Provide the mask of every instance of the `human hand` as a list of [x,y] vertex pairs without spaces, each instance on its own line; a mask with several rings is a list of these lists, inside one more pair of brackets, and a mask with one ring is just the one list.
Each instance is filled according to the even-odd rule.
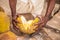
[[36,16],[41,20],[39,22],[34,25],[38,25],[38,28],[36,29],[37,31],[41,29],[41,28],[45,26],[49,19],[48,17],[44,16]]

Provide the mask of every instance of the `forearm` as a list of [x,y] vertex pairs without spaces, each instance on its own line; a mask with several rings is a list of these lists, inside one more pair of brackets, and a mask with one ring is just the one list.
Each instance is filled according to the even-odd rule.
[[16,6],[17,0],[9,0],[9,2],[11,10],[12,17],[14,17],[16,14]]
[[47,4],[48,5],[47,8],[45,16],[47,17],[51,17],[50,16],[54,8],[55,4],[55,0],[49,0]]

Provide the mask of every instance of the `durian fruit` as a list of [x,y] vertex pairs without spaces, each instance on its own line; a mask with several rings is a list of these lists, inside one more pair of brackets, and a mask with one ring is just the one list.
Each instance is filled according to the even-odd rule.
[[10,22],[9,17],[6,15],[7,14],[1,11],[0,12],[0,33],[1,33],[5,32],[9,30]]
[[10,31],[0,34],[0,40],[17,40],[17,37],[13,32]]
[[16,20],[20,23],[17,23],[17,25],[21,32],[28,34],[31,34],[35,32],[35,29],[39,26],[34,24],[39,22],[39,18],[35,18],[34,20],[29,20],[27,21],[24,16],[20,16],[16,18],[18,19]]

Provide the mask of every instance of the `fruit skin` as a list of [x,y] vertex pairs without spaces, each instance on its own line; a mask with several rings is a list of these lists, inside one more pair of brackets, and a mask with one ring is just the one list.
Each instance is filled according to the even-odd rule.
[[0,34],[0,40],[17,40],[17,37],[13,32],[10,31]]
[[19,26],[20,31],[27,34],[31,34],[35,32],[35,29],[39,26],[37,25],[33,25],[38,22],[39,22],[39,18],[34,18],[36,19],[27,21],[23,16],[19,16],[17,19],[17,21],[20,23],[17,23],[18,28]]
[[10,22],[9,17],[6,15],[7,14],[1,11],[0,12],[0,33],[1,33],[5,32],[9,30]]

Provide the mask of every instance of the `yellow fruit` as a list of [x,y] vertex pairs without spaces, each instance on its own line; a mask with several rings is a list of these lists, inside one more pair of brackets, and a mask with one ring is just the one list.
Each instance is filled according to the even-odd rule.
[[10,31],[0,34],[0,40],[17,40],[16,36],[13,32]]
[[38,25],[35,26],[34,24],[40,21],[38,20],[40,19],[36,18],[33,20],[28,20],[28,21],[23,17],[25,16],[19,16],[17,19],[17,21],[20,23],[17,23],[17,25],[19,28],[21,32],[29,34],[34,33],[37,26]]
[[0,33],[1,33],[5,32],[9,30],[10,22],[9,18],[4,12],[0,12]]

